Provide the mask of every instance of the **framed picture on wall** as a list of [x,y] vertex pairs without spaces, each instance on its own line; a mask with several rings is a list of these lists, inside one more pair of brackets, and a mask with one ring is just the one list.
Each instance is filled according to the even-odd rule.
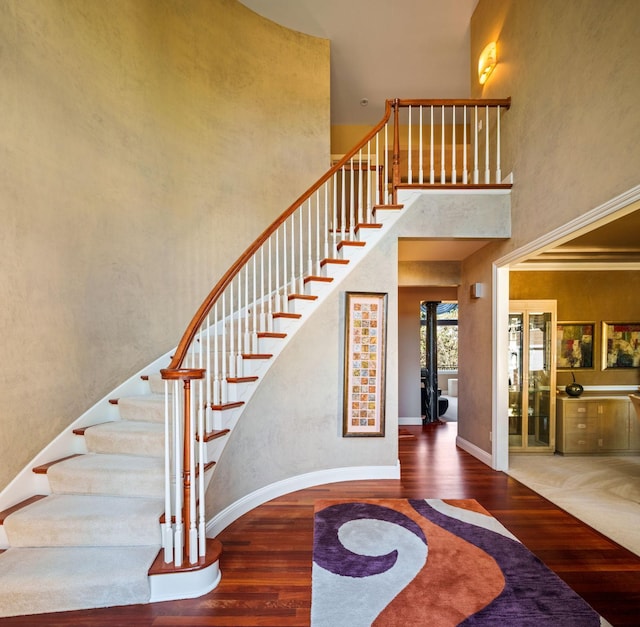
[[621,368],[640,368],[640,322],[636,323],[622,322],[602,322],[602,369]]
[[557,322],[557,369],[561,370],[578,369],[593,369],[595,361],[594,356],[596,322]]
[[352,436],[385,436],[385,390],[387,294],[347,292],[345,296],[345,347],[344,382],[343,437]]

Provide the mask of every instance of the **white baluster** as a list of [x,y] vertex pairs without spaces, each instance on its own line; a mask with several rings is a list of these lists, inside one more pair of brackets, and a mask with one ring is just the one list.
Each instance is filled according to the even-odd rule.
[[445,155],[445,108],[443,104],[441,107],[441,172],[440,181],[443,185],[446,181]]
[[181,391],[179,387],[179,381],[174,381],[174,389],[173,393],[174,407],[174,416],[173,420],[174,434],[174,466],[175,488],[175,505],[174,509],[175,515],[174,552],[174,562],[177,567],[182,566],[184,543],[182,509],[182,496],[183,492],[182,477],[182,465],[183,445],[182,428],[181,430],[182,419],[180,408]]
[[490,172],[489,149],[489,107],[485,105],[485,184],[490,184]]
[[434,145],[435,141],[434,132],[434,106],[430,104],[430,184],[434,185],[435,181],[435,173],[434,150]]
[[[291,250],[290,248],[291,256],[290,265],[291,269],[290,284],[290,294],[296,293],[296,278],[295,274],[296,270],[296,260],[295,256],[296,252],[296,244],[295,237],[296,233],[295,224],[295,219],[296,211],[291,215]],[[300,213],[300,223],[302,217]],[[297,212],[299,212],[298,208]]]
[[[324,254],[319,252],[318,257],[318,263],[317,274],[320,275],[321,271],[320,262],[323,257],[328,259],[329,255],[329,239],[330,235],[329,210],[328,206],[330,187],[333,179],[325,184],[324,202],[324,228],[323,232],[324,236]],[[319,224],[317,228],[321,228]]]
[[[272,261],[273,257],[272,250],[272,242],[273,236],[270,236],[268,240],[268,283],[267,290],[265,293],[267,297],[267,323],[268,325],[267,332],[273,332],[273,318],[272,297],[271,297],[273,285],[272,268]],[[277,231],[276,233],[276,239],[277,237]]]
[[339,175],[336,171],[332,178],[333,192],[332,196],[333,200],[332,215],[333,225],[332,234],[333,236],[332,253],[331,257],[335,257],[337,249],[338,237],[338,227],[339,223],[338,212],[338,183]]
[[[376,179],[374,175],[374,171],[372,170],[371,149],[371,142],[370,139],[367,143],[367,155],[366,186],[366,203],[367,201],[364,223],[372,223],[372,202],[373,188],[376,183]],[[372,175],[373,177],[373,185],[372,182]]]
[[345,239],[346,215],[346,170],[344,164],[341,169],[342,178],[341,195],[341,219],[340,223],[341,231],[341,239],[344,240]]
[[211,363],[211,337],[212,333],[217,334],[215,327],[212,331],[211,322],[211,312],[208,313],[206,320],[207,333],[206,338],[206,362],[205,385],[206,392],[205,407],[205,432],[211,431],[213,428],[213,417],[211,407],[213,400],[213,389],[216,384],[213,375]]
[[420,184],[423,184],[423,107],[421,104],[419,107],[419,180],[418,178]]
[[[315,193],[316,203],[316,215],[315,224],[316,244],[315,248],[316,252],[316,262],[317,258],[320,254],[320,189]],[[309,274],[310,276],[314,274],[313,252],[313,248],[311,245],[311,207],[309,207]],[[326,189],[326,182],[323,188]]]
[[456,185],[457,181],[456,160],[456,109],[454,104],[452,110],[452,166],[451,183]]
[[356,226],[363,223],[363,203],[364,199],[363,182],[363,175],[364,169],[362,155],[362,150],[360,150],[358,157],[358,166],[357,187],[357,191],[356,195],[357,199],[357,213],[355,222]]
[[465,104],[463,107],[463,164],[462,181],[464,185],[468,184],[468,175],[467,152],[467,107]]
[[228,371],[231,378],[236,377],[235,361],[235,332],[233,316],[234,308],[234,281],[232,279],[229,285],[229,317],[227,322],[229,329],[229,362]]
[[206,454],[205,449],[205,440],[204,436],[205,432],[204,419],[202,412],[200,412],[198,428],[198,433],[203,435],[197,439],[198,449],[199,472],[197,477],[198,483],[198,493],[199,511],[197,536],[198,540],[198,545],[197,550],[198,556],[204,556],[206,553],[206,531],[205,508],[204,474],[204,463]]
[[228,366],[227,336],[226,311],[226,300],[227,290],[225,289],[222,295],[221,333],[221,393],[220,404],[224,404],[227,403],[228,397],[228,380],[229,375]]
[[171,481],[171,420],[172,398],[169,393],[169,388],[170,382],[165,379],[164,384],[165,412],[165,421],[164,436],[165,440],[164,455],[164,521],[162,524],[162,538],[164,553],[164,562],[169,563],[173,561],[173,535],[172,522]]
[[[220,334],[218,314],[218,303],[217,301],[213,308],[214,318],[214,344],[213,349],[214,353],[213,370],[214,385],[213,394],[213,405],[220,405],[222,401],[221,396],[220,365],[219,335]],[[215,419],[213,428],[220,428],[215,423]]]
[[[253,277],[252,281],[253,287],[253,296],[252,319],[251,346],[250,352],[254,353],[258,353],[258,337],[257,335],[258,331],[257,306],[258,308],[257,291],[258,274],[257,271],[257,253],[253,255]],[[262,245],[260,248],[260,254],[262,251]]]
[[[276,263],[276,285],[275,302],[274,306],[276,312],[283,312],[280,288],[280,267],[279,269],[280,262],[279,231],[279,227],[276,231],[276,238],[275,247],[276,251],[275,255]],[[286,252],[286,220],[283,226],[283,240],[284,242],[282,256],[283,254],[284,274],[286,277],[286,263],[287,257]],[[286,294],[286,285],[284,288]]]
[[[304,209],[301,205],[297,211],[299,215],[299,273],[297,293],[304,293],[304,287],[303,282],[304,278],[304,265],[305,261],[304,248],[305,244],[303,234],[303,223]],[[310,246],[312,242],[308,241],[307,245]],[[307,203],[312,202],[308,198]]]
[[349,191],[349,224],[348,228],[349,238],[351,240],[355,231],[355,221],[356,213],[357,209],[355,205],[354,192],[354,173],[353,156],[350,161]]
[[412,164],[412,107],[410,104],[408,107],[408,138],[407,142],[408,152],[408,161],[407,180],[410,185],[413,181]]
[[497,118],[496,121],[497,144],[496,147],[496,176],[495,183],[500,184],[502,180],[501,171],[501,158],[500,154],[501,136],[500,115],[501,111],[500,105],[498,105],[496,111]]
[[191,396],[189,419],[189,432],[191,436],[191,440],[189,450],[190,454],[189,459],[190,485],[192,488],[189,492],[189,503],[185,504],[189,507],[189,554],[188,559],[191,564],[197,562],[198,547],[196,522],[197,518],[196,507],[196,479],[195,452],[196,448],[195,443],[195,419],[196,403],[193,398],[194,394],[193,385],[188,392]]
[[474,163],[473,180],[473,184],[479,184],[479,176],[478,153],[478,107],[476,104],[474,107],[475,111],[474,138]]

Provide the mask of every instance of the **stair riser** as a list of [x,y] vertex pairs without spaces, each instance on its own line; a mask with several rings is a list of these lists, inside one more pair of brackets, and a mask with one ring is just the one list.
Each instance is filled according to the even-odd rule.
[[316,301],[309,300],[303,299],[292,299],[288,305],[288,312],[291,313],[300,314],[304,316],[308,314],[315,309],[316,305]]
[[[0,556],[0,572],[8,572],[10,576],[3,578],[0,594],[0,617],[13,616],[142,603],[148,603],[150,596],[150,588],[147,573],[159,547],[128,547],[122,548],[106,548],[98,549],[85,547],[61,548],[13,548]],[[35,625],[37,619],[30,622]]]
[[165,406],[163,398],[152,398],[144,399],[144,397],[137,397],[134,399],[119,399],[118,404],[120,419],[135,422],[143,422],[164,423],[165,417]]
[[95,429],[88,429],[85,434],[85,438],[88,451],[93,453],[114,454],[137,455],[148,457],[162,457],[164,454],[164,432],[141,434],[140,433],[132,434],[127,432],[119,433],[112,431],[107,433],[103,432],[99,432]]
[[161,544],[161,534],[158,518],[140,525],[136,520],[136,524],[114,525],[107,519],[99,517],[93,518],[88,517],[81,521],[62,521],[60,525],[52,526],[51,520],[34,521],[29,528],[22,527],[18,540],[8,527],[7,534],[12,547],[31,547],[114,546],[147,546],[151,544],[157,545]]
[[164,477],[162,459],[153,467],[133,472],[125,468],[109,468],[111,469],[85,467],[67,466],[67,462],[62,462],[51,468],[47,474],[52,492],[59,494],[80,494],[144,497],[162,498],[164,493]]

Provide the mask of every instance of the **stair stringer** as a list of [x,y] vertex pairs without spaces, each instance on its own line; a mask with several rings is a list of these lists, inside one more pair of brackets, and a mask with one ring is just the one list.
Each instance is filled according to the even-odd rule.
[[[286,468],[266,470],[270,460],[260,457],[260,450],[270,451],[272,457],[285,460],[287,455],[298,455],[299,444],[287,434],[286,428],[278,427],[278,412],[290,411],[304,416],[305,408],[290,399],[300,389],[305,396],[313,393],[307,389],[315,385],[314,378],[296,378],[296,373],[307,368],[299,346],[297,358],[284,353],[262,380],[254,398],[243,409],[242,418],[231,435],[214,471],[207,499],[207,510],[214,513],[207,526],[207,535],[213,537],[244,513],[266,501],[294,490],[335,481],[370,478],[395,478],[397,468],[376,463],[375,456],[364,459],[358,450],[375,439],[363,438],[343,438],[341,432],[341,376],[337,377],[337,388],[331,391],[329,410],[317,409],[322,425],[321,434],[316,434],[312,416],[300,428],[305,430],[304,440],[316,442],[328,433],[331,440],[324,460],[317,457],[315,465],[299,460]],[[430,192],[409,190],[399,198],[404,205],[371,246],[367,245],[362,260],[365,267],[376,248],[384,247],[381,264],[391,267],[395,280],[381,287],[374,275],[375,266],[358,278],[358,266],[352,267],[343,281],[332,286],[330,307],[337,313],[343,291],[387,291],[390,295],[388,342],[391,351],[397,334],[397,322],[394,297],[397,293],[397,242],[399,237],[503,239],[510,236],[510,195],[503,190],[445,191]],[[391,355],[387,373],[387,414],[387,438],[391,447],[397,430],[397,405],[389,379],[396,377],[395,356]],[[344,322],[334,316],[330,325],[309,342],[309,346],[320,347],[324,344],[339,344]],[[327,302],[323,300],[305,321],[305,326],[286,348],[287,353],[296,350],[294,346],[306,332]],[[360,440],[351,459],[331,459],[334,451],[351,445],[356,440]],[[343,357],[339,350],[327,356],[331,366],[336,370]],[[278,364],[285,360],[300,358],[297,368],[281,369]],[[279,388],[274,378],[285,382]],[[290,423],[288,429],[295,430],[296,426]],[[277,403],[271,402],[270,396],[277,398]],[[323,352],[319,362],[327,358]]]

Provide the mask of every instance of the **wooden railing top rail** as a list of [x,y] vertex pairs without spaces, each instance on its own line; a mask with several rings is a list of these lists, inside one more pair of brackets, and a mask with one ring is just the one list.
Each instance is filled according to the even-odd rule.
[[393,102],[398,104],[399,107],[412,106],[477,106],[484,106],[495,107],[500,106],[509,109],[511,104],[511,97],[503,99],[418,99],[397,99]]

